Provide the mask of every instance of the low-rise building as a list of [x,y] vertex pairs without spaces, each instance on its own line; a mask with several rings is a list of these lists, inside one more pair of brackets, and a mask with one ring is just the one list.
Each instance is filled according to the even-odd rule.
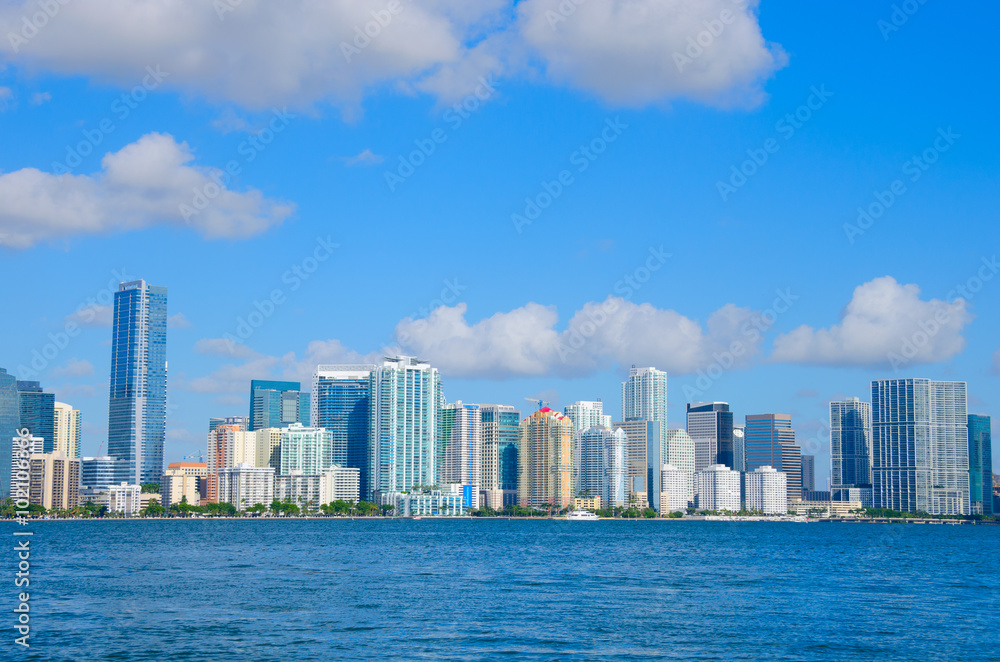
[[800,515],[810,515],[822,517],[851,517],[856,516],[856,512],[863,507],[860,501],[816,501],[792,500],[788,502],[788,511]]
[[[201,498],[199,490],[199,481],[206,475],[207,467],[205,463],[171,463],[162,476],[161,483],[162,505],[168,508],[183,501],[193,506],[199,505]],[[197,465],[195,466],[178,466],[180,465]]]
[[575,510],[582,510],[595,511],[601,509],[602,505],[602,500],[600,495],[593,495],[591,496],[580,496],[572,498],[572,508]]
[[458,516],[464,513],[462,492],[453,489],[447,490],[415,490],[407,493],[395,492],[381,494],[381,505],[391,505],[393,509],[392,514],[396,516]]

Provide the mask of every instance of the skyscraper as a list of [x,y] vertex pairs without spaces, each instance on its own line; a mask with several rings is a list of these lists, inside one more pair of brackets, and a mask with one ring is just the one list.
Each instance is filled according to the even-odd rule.
[[568,508],[571,501],[571,442],[573,434],[573,425],[569,418],[545,406],[523,420],[519,427],[519,457],[518,504],[523,507],[538,508],[550,505],[556,508]]
[[580,432],[596,426],[610,428],[612,420],[610,415],[603,414],[603,403],[599,400],[595,401],[578,401],[564,408],[564,415],[570,419],[574,426],[575,431]]
[[481,426],[481,490],[486,498],[483,504],[498,509],[517,503],[519,424],[521,414],[511,405],[485,404],[480,406]]
[[167,373],[166,347],[167,333],[167,288],[149,285],[145,280],[120,283],[114,298],[110,378],[108,452],[110,456],[127,461],[129,465],[129,483],[158,482],[163,469],[163,450],[166,422]]
[[989,515],[993,514],[992,481],[991,428],[991,416],[984,415],[970,414],[968,418],[970,492],[970,506],[972,514],[978,514]]
[[801,455],[801,488],[803,493],[815,491],[815,456],[811,455]]
[[301,392],[301,384],[297,382],[262,380],[252,380],[250,387],[250,400],[249,431],[274,427],[286,427],[295,423],[306,426],[310,425],[309,406],[309,394]]
[[700,441],[707,446],[707,453],[699,453],[707,458],[703,465],[699,460],[696,470],[700,471],[712,464],[722,464],[730,468],[735,468],[733,441],[733,415],[727,402],[713,402],[709,403],[687,403],[687,432],[695,442],[697,448]]
[[[659,496],[660,475],[666,454],[662,447],[662,440],[667,436],[660,431],[660,424],[654,421],[637,420],[613,423],[614,430],[624,430],[626,437],[629,489],[628,500],[641,505],[647,505],[658,510]],[[655,498],[650,498],[654,489],[656,490]],[[652,451],[658,453],[657,457],[651,455]]]
[[765,514],[778,514],[783,515],[787,513],[787,478],[784,473],[776,471],[772,466],[756,467],[752,472],[747,472],[745,476],[745,509],[760,511]]
[[661,438],[661,448],[666,448],[666,431],[668,427],[667,413],[668,407],[667,373],[653,367],[639,368],[632,366],[627,380],[622,383],[622,415],[624,421],[645,420],[659,423]]
[[441,380],[437,369],[414,357],[399,356],[387,359],[372,372],[371,382],[370,449],[370,471],[371,489],[380,495],[411,490],[415,487],[436,485],[438,481],[437,435],[443,401]]
[[678,470],[691,474],[695,473],[695,443],[685,430],[677,429],[671,429],[666,432],[666,463],[672,465]]
[[55,418],[54,423],[54,436],[55,440],[54,451],[62,452],[69,458],[79,459],[80,455],[81,425],[81,415],[80,411],[65,403],[55,402],[54,407]]
[[745,430],[745,424],[734,424],[733,431],[734,465],[733,469],[740,472],[746,472],[746,453]]
[[[330,432],[322,428],[306,427],[296,423],[282,429],[280,447],[280,475],[289,475],[294,472],[301,472],[305,475],[317,476],[331,468],[335,463],[333,455],[333,440]],[[238,433],[246,435],[248,439],[252,439],[254,444],[254,456],[256,449],[256,437],[251,433]],[[269,466],[268,463],[256,461],[256,457],[252,464],[260,467]]]
[[236,426],[243,431],[249,431],[249,417],[245,416],[229,416],[227,417],[211,417],[209,420],[209,432],[215,431],[219,426],[224,425]]
[[4,500],[11,497],[11,474],[13,455],[13,438],[18,435],[18,431],[20,424],[20,413],[19,398],[16,380],[14,376],[7,373],[5,369],[0,368],[0,499]]
[[602,507],[624,506],[627,498],[627,476],[626,435],[623,429],[612,430],[602,426],[593,426],[580,434],[580,464],[578,472],[578,481],[575,496],[600,496]]
[[876,507],[911,512],[923,511],[933,514],[970,514],[969,441],[966,387],[965,382],[948,382],[909,378],[872,380],[872,470],[874,503]]
[[20,429],[27,428],[34,437],[42,438],[43,453],[51,453],[55,446],[55,428],[54,393],[44,393],[38,381],[17,381],[17,388],[19,396],[20,420]]
[[836,494],[842,488],[871,488],[872,424],[871,403],[863,402],[858,397],[852,397],[842,401],[834,401],[830,403],[831,446],[831,489]]
[[371,499],[371,476],[369,438],[371,407],[371,375],[377,366],[369,364],[350,364],[346,365],[319,365],[313,377],[312,404],[313,425],[327,429],[332,435],[335,449],[344,449],[346,459],[344,466],[358,469],[361,498]]
[[746,471],[751,471],[757,467],[770,466],[786,474],[787,480],[788,499],[801,499],[801,449],[795,442],[795,433],[791,427],[791,416],[787,414],[746,415],[745,434],[744,439],[746,459]]
[[462,486],[464,508],[478,508],[481,471],[481,414],[479,406],[475,404],[466,404],[460,402],[445,404],[441,411],[438,457],[440,461],[439,481],[440,485],[457,484]]

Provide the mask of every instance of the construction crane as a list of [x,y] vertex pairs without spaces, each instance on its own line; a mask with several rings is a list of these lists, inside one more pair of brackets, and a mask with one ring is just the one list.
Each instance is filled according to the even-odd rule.
[[203,463],[204,461],[203,455],[200,449],[197,453],[193,453],[185,456],[181,459],[185,460],[197,458],[197,461]]
[[537,404],[539,410],[544,407],[549,405],[550,403],[541,399],[525,397],[524,399],[527,401],[532,402]]

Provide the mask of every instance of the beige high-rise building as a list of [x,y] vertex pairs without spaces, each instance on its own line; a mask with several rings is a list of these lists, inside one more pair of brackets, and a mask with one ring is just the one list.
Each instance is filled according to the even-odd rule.
[[161,481],[162,506],[169,508],[172,504],[181,503],[186,496],[186,502],[193,506],[199,505],[201,497],[199,490],[199,480],[207,475],[207,464],[192,462],[175,462],[168,465]]
[[81,423],[81,413],[70,405],[60,402],[54,402],[54,441],[53,450],[62,452],[69,458],[80,458]]
[[251,434],[255,434],[255,452],[256,460],[255,465],[259,467],[272,467],[276,472],[280,471],[280,449],[282,437],[282,429],[272,427],[256,430]]
[[571,476],[573,424],[568,417],[545,406],[522,421],[519,428],[518,505],[538,508],[550,503],[557,508],[568,508],[571,504]]
[[70,509],[79,506],[80,459],[67,457],[61,450],[52,453],[31,455],[29,461],[29,503],[43,506],[46,510],[57,509]]

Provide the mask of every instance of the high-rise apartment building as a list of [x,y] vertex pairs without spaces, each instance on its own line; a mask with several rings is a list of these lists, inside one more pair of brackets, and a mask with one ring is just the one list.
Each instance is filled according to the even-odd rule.
[[43,507],[47,510],[58,509],[67,510],[79,506],[80,459],[70,458],[60,451],[50,453],[30,455],[29,464],[29,502]]
[[249,431],[272,427],[285,427],[295,424],[310,425],[309,402],[309,394],[301,392],[301,382],[262,380],[252,380],[250,387],[250,398]]
[[693,474],[679,469],[673,465],[668,463],[662,466],[661,489],[665,499],[661,503],[662,512],[672,513],[685,511],[692,499],[693,491]]
[[667,373],[653,367],[639,368],[632,366],[627,380],[622,383],[622,416],[624,421],[643,420],[659,423],[662,450],[666,448],[666,431],[668,427],[667,413],[668,409],[668,384]]
[[196,462],[177,462],[168,464],[164,474],[160,491],[162,500],[161,505],[167,509],[173,504],[185,502],[193,506],[199,505],[201,497],[199,490],[199,481],[207,475],[207,464]]
[[319,365],[313,377],[312,402],[312,417],[314,426],[326,429],[332,434],[336,458],[345,458],[337,464],[359,470],[361,495],[365,498],[371,498],[371,459],[375,449],[369,446],[371,406],[371,375],[377,366],[368,364],[346,364],[342,365]]
[[841,401],[830,402],[831,452],[831,490],[835,496],[844,489],[857,488],[870,489],[872,483],[871,474],[872,442],[872,409],[870,403],[862,402],[857,396]]
[[569,508],[571,500],[571,461],[573,424],[567,417],[545,406],[522,421],[519,430],[519,456],[518,505],[531,508],[539,508],[549,505],[559,508]]
[[462,486],[464,508],[478,508],[481,477],[481,412],[478,404],[465,404],[460,401],[456,403],[443,405],[440,415],[440,425],[437,454],[440,459],[439,485],[457,484]]
[[611,416],[604,414],[602,401],[598,400],[596,401],[578,401],[564,408],[564,415],[568,417],[573,424],[575,431],[582,432],[592,427],[601,427],[610,428],[612,421]]
[[681,471],[691,474],[695,473],[696,461],[695,442],[686,431],[679,429],[671,429],[666,432],[666,463],[672,465]]
[[741,496],[740,473],[732,470],[724,465],[717,464],[695,473],[693,478],[695,497],[695,506],[698,510],[738,512],[741,508]]
[[927,512],[931,514],[970,514],[969,488],[968,419],[965,383],[908,378],[872,380],[872,462],[873,496],[876,507],[909,512]]
[[602,426],[595,426],[579,433],[579,466],[576,472],[577,482],[574,496],[600,496],[602,507],[624,506],[627,501],[628,468],[627,463],[627,439],[625,431],[621,429],[612,430]]
[[17,389],[17,381],[13,375],[7,373],[5,369],[0,368],[0,501],[11,497],[11,474],[14,447],[13,438],[17,436],[20,425],[20,414],[19,397]]
[[44,392],[38,381],[17,381],[20,413],[20,429],[29,429],[30,435],[42,439],[43,453],[51,453],[55,447],[55,406],[54,394]]
[[408,491],[419,486],[431,486],[438,483],[437,435],[443,399],[441,379],[437,369],[414,357],[398,356],[386,360],[372,372],[371,385],[370,447],[371,451],[371,489],[380,494]]
[[275,498],[275,473],[272,468],[257,467],[247,464],[240,464],[234,467],[221,469],[218,473],[218,501],[224,503],[230,503],[239,510],[246,510],[259,504],[263,504],[269,507]]
[[659,487],[662,467],[666,454],[661,446],[666,435],[661,433],[660,424],[654,421],[638,420],[629,420],[622,422],[614,422],[613,429],[625,431],[628,468],[629,502],[639,505],[647,505],[659,511],[660,492]]
[[[280,447],[280,475],[289,475],[293,472],[298,471],[305,475],[318,475],[334,466],[332,434],[327,429],[308,427],[296,423],[282,429]],[[253,462],[259,466],[264,463]]]
[[482,505],[498,509],[517,503],[518,453],[520,413],[511,405],[484,404],[480,406],[481,430],[481,501]]
[[787,486],[787,479],[786,475],[769,466],[762,466],[755,469],[745,474],[745,509],[759,511],[765,514],[778,514],[782,515],[788,513]]
[[978,514],[989,515],[993,514],[992,483],[991,424],[990,416],[985,415],[969,414],[968,419],[970,494],[970,514]]
[[145,280],[120,283],[119,290],[115,293],[112,334],[109,408],[108,455],[129,463],[129,484],[158,482],[163,469],[163,450],[166,422],[167,372],[166,346],[167,336],[167,288],[149,285]]
[[762,414],[760,415],[747,415],[745,427],[746,468],[748,472],[760,466],[770,466],[786,475],[788,499],[802,499],[801,476],[801,449],[795,442],[795,433],[791,426],[791,416],[787,414]]
[[67,457],[79,459],[80,455],[81,429],[81,412],[66,403],[54,402],[54,450],[64,453]]
[[724,402],[712,402],[708,403],[687,403],[687,433],[696,443],[696,470],[700,471],[711,464],[722,464],[731,468],[735,468],[733,440],[733,415],[728,404]]

